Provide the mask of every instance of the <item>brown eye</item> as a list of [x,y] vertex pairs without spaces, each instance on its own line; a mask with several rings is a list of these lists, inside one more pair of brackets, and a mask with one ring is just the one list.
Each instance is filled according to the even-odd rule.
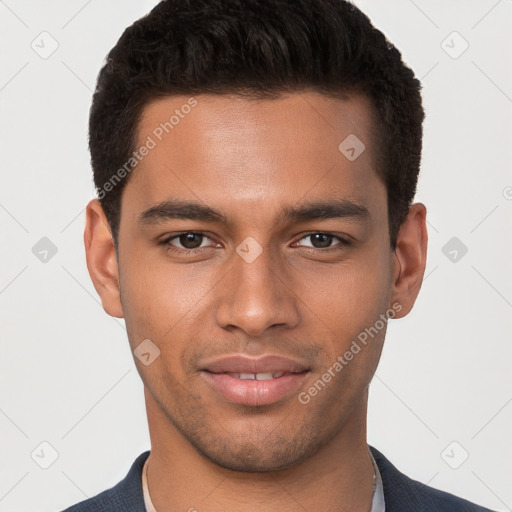
[[211,255],[213,249],[221,248],[222,246],[207,235],[201,232],[183,232],[172,235],[158,243],[163,246],[167,254],[172,254],[179,257],[194,257],[200,255],[208,254]]
[[344,239],[339,236],[333,234],[320,232],[311,233],[303,237],[300,241],[302,247],[306,247],[314,249],[326,249],[337,248],[341,249],[345,247],[350,245],[350,241]]
[[184,248],[189,249],[194,249],[200,247],[202,243],[204,236],[200,234],[194,233],[185,233],[177,237],[180,243]]
[[323,233],[315,233],[317,234],[309,235],[311,239],[313,247],[318,248],[325,248],[330,247],[334,237],[331,235]]

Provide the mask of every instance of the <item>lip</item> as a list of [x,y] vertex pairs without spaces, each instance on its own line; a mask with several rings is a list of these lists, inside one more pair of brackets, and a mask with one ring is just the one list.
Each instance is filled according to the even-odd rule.
[[238,354],[228,356],[208,361],[201,364],[201,369],[213,373],[276,373],[280,372],[285,373],[301,373],[310,369],[305,364],[299,361],[275,355],[266,355],[261,357],[255,358]]
[[[296,390],[309,372],[309,368],[301,362],[279,356],[268,355],[258,358],[254,358],[238,355],[233,355],[204,363],[201,374],[209,385],[229,402],[250,406],[270,405],[284,399]],[[283,374],[280,376],[265,380],[247,379],[241,379],[229,374],[238,374],[240,373],[253,374],[262,373]]]
[[310,372],[293,373],[285,374],[279,377],[265,380],[244,380],[237,378],[225,373],[213,373],[206,371],[202,371],[201,374],[212,388],[223,396],[229,402],[250,406],[255,406],[270,405],[283,399],[295,391],[301,384],[305,377]]

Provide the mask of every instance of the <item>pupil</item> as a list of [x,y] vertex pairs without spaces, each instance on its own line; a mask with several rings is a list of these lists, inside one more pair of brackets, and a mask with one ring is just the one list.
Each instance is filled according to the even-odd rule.
[[[332,240],[332,235],[329,235],[321,233],[318,233],[313,235],[312,234],[313,240],[312,242],[315,247],[320,248],[330,247]],[[318,245],[314,243],[319,242]]]
[[200,235],[192,233],[186,233],[188,234],[181,235],[180,238],[180,243],[186,248],[192,249],[200,246],[202,241],[202,235]]

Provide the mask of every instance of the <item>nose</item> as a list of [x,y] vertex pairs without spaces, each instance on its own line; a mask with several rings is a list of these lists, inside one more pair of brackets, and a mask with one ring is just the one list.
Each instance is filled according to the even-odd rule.
[[215,311],[216,321],[219,326],[226,329],[241,329],[249,336],[255,337],[263,335],[267,329],[279,327],[291,329],[300,322],[300,313],[298,307],[298,299],[294,294],[291,280],[287,279],[286,262],[278,262],[278,255],[272,254],[269,249],[264,249],[262,253],[253,261],[249,263],[236,253],[233,256],[231,270],[224,278],[217,290],[219,294]]

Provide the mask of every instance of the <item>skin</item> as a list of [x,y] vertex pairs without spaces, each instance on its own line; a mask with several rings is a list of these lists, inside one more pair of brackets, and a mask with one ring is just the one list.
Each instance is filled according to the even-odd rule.
[[[132,350],[149,337],[161,353],[148,367],[135,360],[144,385],[151,445],[147,479],[152,501],[159,512],[195,509],[211,511],[370,510],[373,478],[366,437],[367,390],[379,360],[386,331],[385,327],[306,405],[294,394],[266,407],[231,404],[209,387],[199,372],[203,359],[239,353],[255,356],[274,354],[306,360],[310,370],[297,392],[307,391],[350,346],[355,338],[395,304],[401,308],[394,318],[406,316],[416,300],[425,270],[427,245],[426,208],[422,203],[414,204],[400,230],[396,251],[391,251],[388,230],[386,188],[377,174],[371,105],[363,95],[334,99],[310,90],[259,102],[230,95],[196,95],[197,105],[149,152],[130,177],[123,194],[117,259],[109,224],[97,199],[88,203],[85,239],[88,269],[106,312],[115,317],[124,317]],[[223,212],[228,222],[168,218],[154,223],[139,222],[140,213],[170,198],[199,203]],[[293,221],[278,219],[283,207],[344,199],[366,207],[369,216]],[[190,99],[183,95],[156,100],[145,107],[138,129],[139,147],[156,127]],[[350,134],[356,134],[367,148],[355,161],[349,161],[337,147]],[[249,264],[235,250],[250,235],[261,245],[262,253]],[[192,243],[171,236],[190,231],[206,234],[192,239],[201,247],[194,252]],[[322,244],[312,233],[329,233],[352,242],[348,246],[335,237]]]

